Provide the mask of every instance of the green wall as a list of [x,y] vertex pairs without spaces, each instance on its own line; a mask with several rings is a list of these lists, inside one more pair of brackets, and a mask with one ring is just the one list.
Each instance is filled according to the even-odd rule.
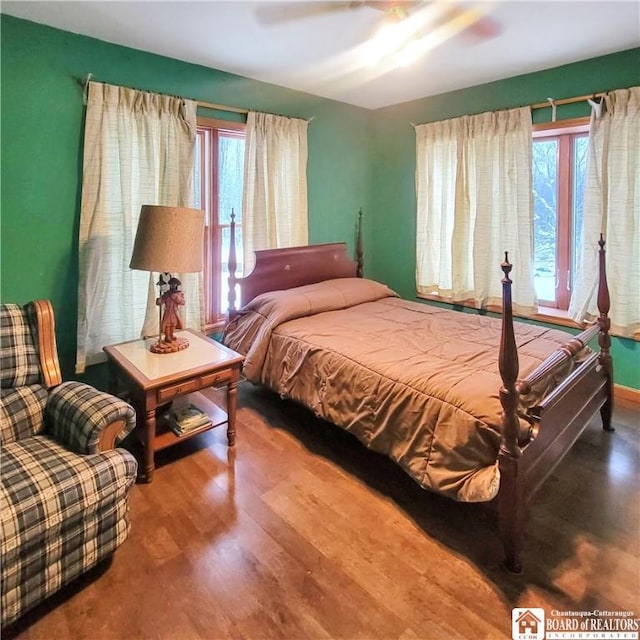
[[[77,260],[84,110],[80,80],[92,72],[94,80],[217,103],[301,118],[313,118],[308,131],[309,156],[308,165],[309,229],[311,242],[347,241],[353,251],[355,244],[355,227],[359,208],[369,209],[369,111],[356,107],[199,66],[137,51],[25,21],[1,14],[1,208],[1,300],[22,303],[39,297],[51,299],[56,312],[58,345],[65,379],[72,376],[75,362],[78,269]],[[238,120],[237,114],[203,110],[201,114]],[[372,241],[365,226],[365,243]]]
[[[386,283],[408,299],[415,298],[416,237],[415,222],[416,199],[415,188],[415,134],[411,123],[417,124],[483,112],[545,102],[548,96],[557,99],[640,85],[640,48],[630,50],[535,73],[405,103],[376,111],[372,122],[374,142],[372,161],[372,209],[369,221],[372,240],[367,252],[367,275]],[[613,352],[616,382],[640,390],[640,350],[636,341],[613,337]],[[558,106],[557,120],[589,115],[587,102]],[[551,109],[534,110],[534,122],[551,120]]]
[[[1,209],[0,300],[22,303],[39,297],[52,299],[56,312],[58,345],[65,379],[72,378],[75,359],[78,273],[77,256],[84,109],[80,82],[89,72],[98,81],[301,118],[314,118],[309,127],[308,185],[310,242],[347,241],[353,250],[357,210],[362,206],[365,212],[364,238],[367,275],[387,282],[407,298],[414,297],[415,245],[414,133],[410,124],[542,101],[549,95],[559,98],[638,84],[640,49],[387,108],[371,111],[199,66],[126,48],[32,23],[1,14]],[[640,389],[637,343],[629,340],[615,340],[616,382]],[[239,119],[231,113],[202,111],[203,115]],[[571,108],[558,108],[558,117],[565,117]]]

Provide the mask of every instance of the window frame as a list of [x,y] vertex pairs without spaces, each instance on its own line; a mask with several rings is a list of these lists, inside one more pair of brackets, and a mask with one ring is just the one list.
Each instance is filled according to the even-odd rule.
[[[219,138],[223,136],[230,137],[245,138],[246,128],[245,123],[198,116],[197,123],[196,144],[200,145],[200,189],[201,199],[200,206],[205,212],[205,226],[203,242],[204,270],[203,276],[205,331],[214,331],[222,329],[227,319],[227,311],[219,307],[221,291],[221,275],[224,256],[221,255],[222,235],[229,224],[221,224],[218,207],[219,195],[218,166]],[[209,137],[208,146],[206,137],[201,133],[207,131]],[[236,233],[241,228],[237,224]]]
[[573,154],[575,138],[588,136],[589,131],[590,117],[569,120],[543,123],[533,125],[532,145],[536,139],[556,140],[558,144],[558,167],[556,200],[557,206],[555,300],[539,300],[539,311],[556,316],[566,316],[569,305],[571,293],[572,250],[574,236],[573,221],[574,189]]
[[[554,135],[550,132],[556,132],[556,135],[565,134],[589,134],[590,116],[559,121],[533,124],[533,130],[532,145],[534,138]],[[574,328],[578,328],[582,326],[568,316],[568,309],[562,309],[557,306],[548,306],[543,301],[538,306],[537,312],[525,315],[513,314],[519,317],[530,320]],[[460,310],[466,308],[477,310],[474,301],[470,299],[460,302],[453,302],[449,299],[433,294],[422,294],[416,293],[416,297]],[[502,308],[497,305],[489,305],[479,313],[487,312],[498,314],[502,314]],[[573,241],[573,229],[570,227],[568,236],[569,240],[568,269],[571,269],[570,256],[570,247]],[[562,186],[570,196],[573,192],[573,183]]]

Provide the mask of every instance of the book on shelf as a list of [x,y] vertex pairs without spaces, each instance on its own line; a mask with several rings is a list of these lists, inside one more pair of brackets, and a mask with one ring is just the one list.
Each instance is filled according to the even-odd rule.
[[213,425],[212,424],[210,417],[203,411],[193,404],[188,404],[170,410],[167,415],[167,420],[171,429],[178,435],[183,435],[197,429]]

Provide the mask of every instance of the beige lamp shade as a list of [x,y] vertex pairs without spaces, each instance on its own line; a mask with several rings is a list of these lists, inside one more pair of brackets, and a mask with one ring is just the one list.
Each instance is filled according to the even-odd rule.
[[156,272],[185,273],[203,271],[203,249],[204,211],[197,209],[151,205],[142,205],[130,266],[133,269]]

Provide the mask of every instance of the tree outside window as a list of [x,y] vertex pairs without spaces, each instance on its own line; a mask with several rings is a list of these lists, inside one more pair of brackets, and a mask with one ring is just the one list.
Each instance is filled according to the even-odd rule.
[[580,235],[588,140],[588,123],[574,124],[563,127],[556,123],[534,133],[532,170],[534,218],[534,273],[537,297],[542,306],[568,309],[575,266],[575,257],[581,240]]
[[[195,206],[205,211],[204,263],[205,319],[208,330],[219,328],[224,322],[228,298],[228,262],[231,214],[235,213],[236,231],[236,254],[241,260],[242,252],[242,202],[244,169],[245,125],[226,121],[198,118],[194,182],[195,194]],[[237,272],[243,272],[241,263]]]

